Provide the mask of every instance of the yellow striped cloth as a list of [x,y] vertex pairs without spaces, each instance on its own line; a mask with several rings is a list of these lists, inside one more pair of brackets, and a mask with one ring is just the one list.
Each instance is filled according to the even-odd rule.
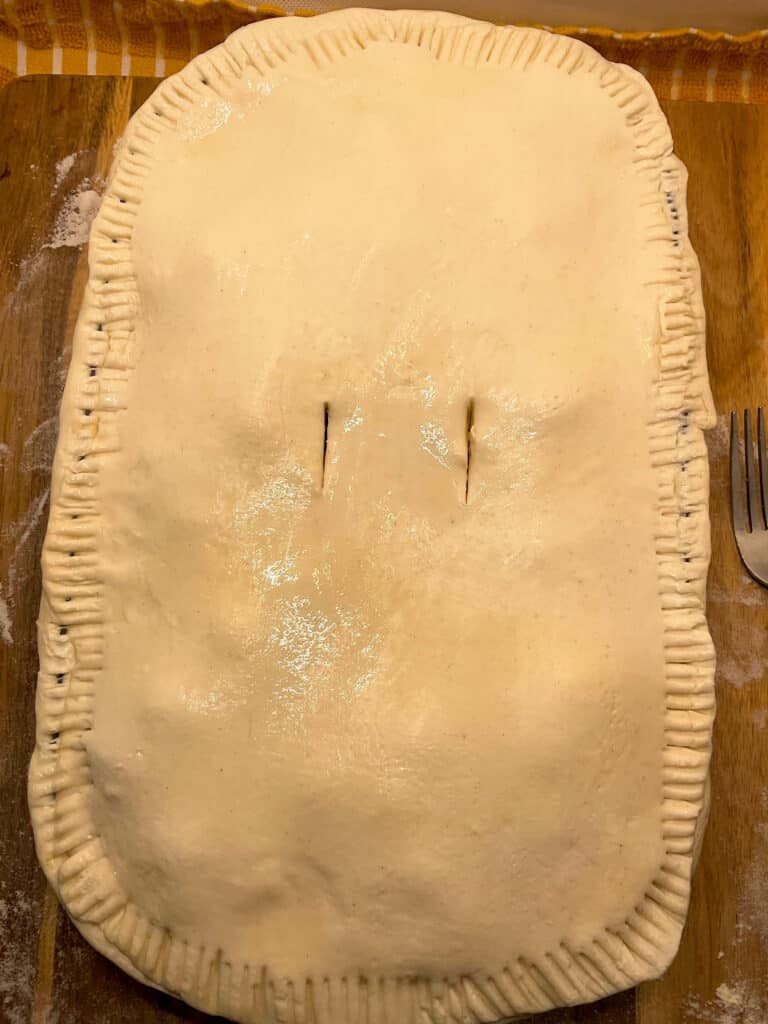
[[[163,77],[181,68],[192,56],[222,41],[232,30],[250,21],[292,13],[310,16],[332,6],[321,3],[312,10],[302,9],[299,0],[288,0],[282,8],[237,0],[9,0],[0,0],[0,86],[15,77],[31,74],[86,74]],[[560,26],[555,31],[583,38],[607,57],[630,64],[645,74],[661,98],[748,102],[768,102],[768,29],[742,36],[674,29],[657,33],[617,33],[607,29]]]

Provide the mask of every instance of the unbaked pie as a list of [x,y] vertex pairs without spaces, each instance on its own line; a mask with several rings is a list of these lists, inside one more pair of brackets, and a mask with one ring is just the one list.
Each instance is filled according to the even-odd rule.
[[598,998],[662,973],[676,951],[686,910],[695,830],[704,802],[713,711],[713,654],[702,606],[709,553],[707,460],[701,429],[712,424],[697,265],[687,239],[684,174],[653,93],[642,77],[569,38],[433,13],[350,11],[251,24],[162,84],[133,119],[121,144],[90,242],[90,273],[63,404],[44,562],[37,746],[31,768],[31,804],[40,862],[85,938],[136,977],[237,1021],[357,1024],[496,1020]]

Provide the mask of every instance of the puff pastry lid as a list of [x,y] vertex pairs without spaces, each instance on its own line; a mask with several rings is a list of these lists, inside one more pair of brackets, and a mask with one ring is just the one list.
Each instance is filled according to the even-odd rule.
[[712,720],[712,651],[702,608],[708,555],[707,468],[701,430],[711,422],[698,272],[685,229],[685,178],[657,103],[642,77],[570,39],[431,13],[350,12],[250,25],[161,85],[128,126],[91,239],[89,277],[64,400],[44,564],[37,746],[29,791],[41,863],[87,939],[137,977],[238,1021],[343,1022],[490,1021],[599,997],[661,973],[675,952],[687,907],[694,827],[702,807]]

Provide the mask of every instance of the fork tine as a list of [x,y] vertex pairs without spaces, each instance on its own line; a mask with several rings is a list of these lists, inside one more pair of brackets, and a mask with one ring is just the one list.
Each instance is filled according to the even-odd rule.
[[753,532],[763,529],[760,489],[760,484],[756,467],[751,415],[750,410],[746,409],[744,415],[744,444],[748,501],[750,525]]
[[763,514],[768,525],[768,455],[766,451],[765,421],[764,418],[763,407],[758,407],[758,455],[760,474]]
[[737,534],[745,532],[748,528],[745,510],[744,492],[737,415],[732,411],[730,421],[730,481],[732,517],[734,530]]

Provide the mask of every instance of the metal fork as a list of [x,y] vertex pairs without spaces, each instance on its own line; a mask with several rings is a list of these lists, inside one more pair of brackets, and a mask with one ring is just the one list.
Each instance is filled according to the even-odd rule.
[[732,411],[730,425],[730,478],[732,523],[739,553],[749,574],[761,584],[768,586],[768,466],[766,448],[765,423],[763,409],[759,407],[757,415],[757,462],[755,456],[752,428],[752,418],[749,410],[744,411],[744,461],[746,481],[746,493],[744,481],[737,414]]

